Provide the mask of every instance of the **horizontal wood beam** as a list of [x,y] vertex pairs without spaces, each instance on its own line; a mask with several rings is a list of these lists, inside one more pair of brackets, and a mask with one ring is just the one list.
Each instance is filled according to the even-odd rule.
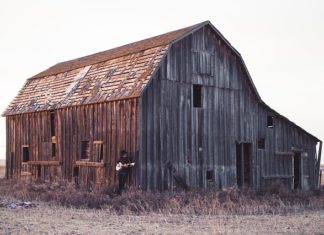
[[304,152],[304,149],[298,147],[292,146],[291,149],[291,151],[296,152]]
[[275,152],[275,155],[280,156],[285,156],[290,157],[294,156],[294,153],[292,152],[282,152],[279,151]]
[[103,141],[95,140],[97,141],[93,141],[93,144],[103,144]]
[[27,161],[29,162],[25,162],[25,164],[32,165],[48,165],[59,166],[60,164],[60,162],[58,161]]
[[80,166],[93,167],[104,167],[104,163],[95,162],[83,161],[76,161],[74,165],[76,166]]
[[269,175],[267,176],[262,176],[263,179],[287,179],[295,177],[292,175]]

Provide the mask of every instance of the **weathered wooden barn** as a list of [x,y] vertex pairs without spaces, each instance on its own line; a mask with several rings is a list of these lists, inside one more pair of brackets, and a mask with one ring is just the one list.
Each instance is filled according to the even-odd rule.
[[28,79],[22,89],[3,114],[6,118],[7,143],[6,158],[6,178],[17,178],[26,177],[46,180],[65,179],[88,185],[115,185],[117,180],[115,166],[120,150],[126,149],[137,163],[133,170],[128,184],[145,190],[160,191],[167,190],[186,185],[191,187],[220,188],[248,185],[256,189],[265,188],[274,183],[280,182],[290,189],[314,189],[318,184],[321,149],[322,142],[265,104],[259,96],[241,56],[213,25],[208,21],[196,25],[88,56],[60,63]]

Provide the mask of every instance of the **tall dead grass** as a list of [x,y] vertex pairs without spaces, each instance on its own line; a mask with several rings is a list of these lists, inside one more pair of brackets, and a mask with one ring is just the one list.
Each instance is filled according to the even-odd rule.
[[142,214],[151,213],[201,215],[218,215],[225,214],[248,215],[273,214],[286,214],[292,212],[301,212],[305,210],[324,209],[324,190],[306,193],[298,191],[290,192],[286,191],[279,187],[275,187],[263,192],[256,192],[250,189],[241,189],[231,188],[223,191],[205,190],[194,189],[190,191],[173,193],[169,192],[161,193],[155,193],[147,192],[131,189],[119,196],[113,193],[110,188],[106,188],[90,192],[85,189],[78,189],[72,184],[64,181],[55,183],[31,182],[1,179],[0,182],[0,197],[13,197],[22,200],[44,201],[52,204],[78,208],[99,208],[107,210],[115,214]]

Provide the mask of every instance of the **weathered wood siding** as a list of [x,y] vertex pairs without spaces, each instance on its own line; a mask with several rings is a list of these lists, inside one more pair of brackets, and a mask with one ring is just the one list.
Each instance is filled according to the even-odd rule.
[[[268,185],[269,181],[266,176],[281,175],[291,175],[291,166],[286,158],[276,157],[275,152],[285,142],[284,148],[290,148],[292,143],[308,152],[308,175],[314,170],[310,167],[315,156],[314,150],[316,143],[309,135],[295,128],[288,121],[276,121],[274,128],[267,128],[267,121],[268,110],[262,106],[253,90],[240,60],[228,46],[214,33],[210,27],[206,26],[189,35],[172,45],[165,59],[161,61],[161,66],[144,91],[141,98],[141,124],[140,147],[140,184],[144,189],[155,190],[164,190],[176,187],[172,175],[179,175],[189,186],[222,188],[236,185],[236,143],[251,143],[251,184],[255,188]],[[193,108],[193,84],[202,85],[203,103],[203,108]],[[259,137],[266,138],[266,150],[258,150],[257,143]],[[212,179],[206,180],[207,171],[212,172]],[[312,176],[308,176],[309,184],[312,185]],[[170,162],[174,170],[169,170]]]
[[29,151],[29,161],[57,161],[58,158],[53,159],[48,152],[52,151],[48,149],[49,145],[48,143],[51,143],[50,120],[50,112],[43,112],[41,113],[34,113],[10,116],[6,116],[7,128],[7,144],[6,157],[8,165],[6,165],[7,173],[7,178],[20,178],[22,172],[28,172],[32,174],[36,177],[46,178],[55,177],[55,175],[60,174],[57,170],[55,166],[47,166],[39,167],[36,165],[23,165],[22,161],[23,155],[23,147],[28,147]]
[[[22,156],[22,145],[28,145],[30,153],[30,161],[35,162],[43,168],[42,179],[52,176],[46,172],[46,161],[58,161],[60,165],[54,168],[57,168],[55,176],[70,180],[75,179],[81,184],[86,184],[103,183],[111,185],[115,185],[118,180],[115,169],[116,162],[119,157],[120,150],[126,149],[136,160],[138,149],[138,130],[139,116],[138,112],[139,104],[137,97],[136,99],[126,99],[117,101],[59,109],[55,111],[56,141],[56,156],[53,160],[51,156],[51,149],[46,149],[52,146],[53,139],[51,135],[50,120],[50,112],[40,112],[10,116],[7,117],[7,131],[8,135],[7,142],[7,158],[9,163],[7,166],[8,178],[21,176]],[[81,154],[81,141],[89,141],[89,159],[84,161],[80,160]],[[103,160],[99,162],[95,159],[95,152],[94,147],[95,143],[101,143],[102,140],[102,151]],[[132,182],[127,183],[136,185],[137,181],[136,168],[133,171]],[[77,180],[73,175],[73,167],[79,167]],[[10,154],[13,153],[13,171],[11,174]],[[36,173],[32,172],[32,177],[39,177]]]
[[[117,181],[115,166],[120,150],[126,149],[137,163],[132,173],[129,184],[147,190],[171,190],[185,184],[193,187],[214,188],[220,189],[237,185],[244,177],[255,190],[265,188],[279,181],[289,188],[294,188],[294,156],[301,156],[301,188],[307,190],[315,187],[316,144],[318,140],[277,113],[262,102],[254,88],[241,58],[208,23],[198,27],[180,40],[153,50],[147,45],[145,46],[148,57],[141,52],[113,61],[124,64],[116,74],[116,83],[109,80],[116,71],[108,60],[104,75],[101,64],[93,68],[101,75],[93,94],[93,102],[100,102],[97,90],[102,86],[101,81],[108,86],[110,90],[102,90],[104,97],[108,98],[111,91],[115,100],[111,100],[95,104],[81,104],[80,93],[78,89],[73,90],[75,99],[66,99],[69,107],[63,106],[57,101],[60,108],[55,110],[55,139],[51,133],[51,115],[49,111],[40,111],[34,100],[26,101],[23,111],[28,113],[12,115],[21,105],[19,98],[7,116],[7,178],[24,176],[51,180],[56,177],[75,181],[80,184],[102,184],[115,185]],[[194,93],[193,84],[201,87],[201,107],[193,107]],[[128,91],[136,91],[133,95],[142,92],[140,98],[124,97],[126,84]],[[22,163],[23,149],[29,147],[29,161]],[[249,166],[246,176],[238,171],[244,165]],[[273,126],[268,127],[268,116],[273,117]],[[46,90],[46,83],[42,83],[40,94]],[[264,139],[264,147],[257,146],[260,139]],[[55,157],[51,151],[56,142]],[[250,159],[237,167],[242,159]],[[87,78],[86,83],[90,86],[91,80]],[[42,96],[37,96],[42,103]],[[93,75],[91,69],[88,76]],[[144,56],[141,60],[137,56]],[[147,68],[142,71],[141,66]],[[96,75],[92,79],[99,79]],[[62,78],[67,79],[64,74]]]
[[[258,159],[259,172],[258,176],[260,177],[259,185],[262,189],[268,187],[275,183],[280,182],[287,186],[287,188],[292,188],[294,177],[293,162],[293,158],[296,153],[301,154],[301,189],[305,190],[314,189],[315,185],[315,172],[316,150],[317,141],[312,137],[283,118],[265,107],[260,107],[259,112],[259,135],[261,138],[265,138],[265,149],[258,149],[257,159]],[[274,116],[274,124],[273,128],[267,128],[267,116]]]

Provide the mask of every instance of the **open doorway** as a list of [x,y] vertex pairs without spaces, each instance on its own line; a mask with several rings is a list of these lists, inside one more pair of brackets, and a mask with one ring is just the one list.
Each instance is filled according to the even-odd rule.
[[251,147],[251,143],[238,143],[240,144],[236,144],[236,161],[237,179],[237,183],[238,187],[242,187],[243,185],[247,186],[251,184]]
[[294,156],[293,160],[294,180],[294,189],[300,189],[301,187],[300,180],[301,182],[301,154],[299,153],[295,153]]

